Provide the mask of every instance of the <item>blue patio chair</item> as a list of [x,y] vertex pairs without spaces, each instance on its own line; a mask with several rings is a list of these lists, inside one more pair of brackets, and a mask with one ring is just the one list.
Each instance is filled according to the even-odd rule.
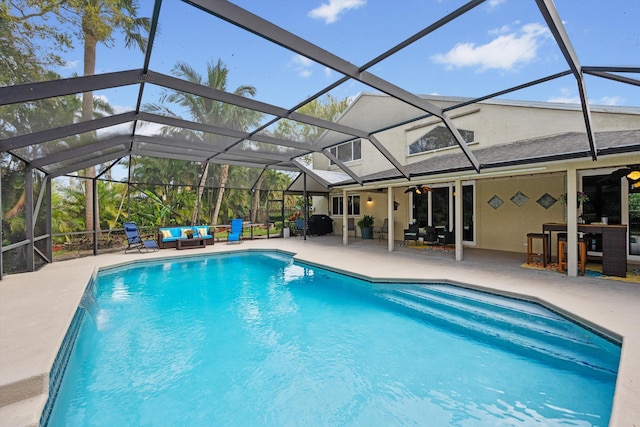
[[156,251],[159,250],[158,244],[155,240],[149,239],[144,240],[141,238],[136,224],[132,222],[124,222],[124,229],[127,240],[128,245],[124,252],[126,253],[130,250],[136,250],[140,253],[143,249],[147,252],[152,249]]
[[231,222],[231,228],[228,233],[227,243],[234,242],[241,242],[242,238],[243,226],[243,219],[233,219]]
[[[304,236],[305,224],[304,219],[301,219],[299,218],[295,220],[296,230],[296,235],[302,237]],[[308,231],[307,229],[307,233],[308,235]]]

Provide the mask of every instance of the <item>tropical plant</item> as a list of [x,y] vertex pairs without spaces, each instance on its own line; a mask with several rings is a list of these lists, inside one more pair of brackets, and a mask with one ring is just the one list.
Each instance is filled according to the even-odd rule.
[[[85,206],[85,193],[81,187],[74,185],[64,185],[55,181],[52,190],[52,229],[54,233],[71,233],[86,230],[84,210]],[[97,181],[98,198],[98,204],[101,210],[100,217],[103,222],[99,225],[101,230],[118,228],[124,200],[127,190],[126,184],[103,181]]]
[[[175,91],[168,91],[160,97],[160,104],[150,104],[143,106],[146,111],[157,112],[174,117],[180,117],[166,104],[175,104],[187,110],[194,121],[211,125],[220,126],[236,130],[245,130],[258,125],[261,118],[260,113],[188,93]],[[229,69],[219,60],[215,64],[207,62],[207,73],[204,77],[188,64],[183,62],[178,62],[172,70],[172,74],[191,82],[226,92]],[[180,136],[188,140],[206,143],[208,145],[215,146],[220,137],[214,134],[205,132],[173,127],[164,127],[161,132],[174,136]],[[216,167],[219,178],[218,191],[214,210],[211,216],[211,224],[217,224],[227,183],[229,179],[229,165],[220,165]],[[196,199],[196,205],[191,217],[192,223],[196,223],[204,189],[204,184],[207,180],[211,165],[204,162],[197,186],[198,192]],[[242,85],[234,90],[233,94],[246,97],[255,95],[256,89],[252,86]]]
[[[139,225],[144,224],[161,226],[174,225],[183,225],[187,222],[194,205],[194,198],[191,188],[197,182],[198,176],[197,163],[180,160],[143,157],[135,158],[130,166],[132,171],[131,177],[134,182],[141,183],[134,186],[135,193],[131,193],[135,203],[133,216],[130,220],[143,219]],[[179,178],[180,182],[175,181]]]
[[[330,121],[335,121],[344,111],[349,106],[350,100],[346,98],[339,100],[328,94],[323,98],[315,99],[299,108],[297,112],[314,117]],[[273,136],[287,139],[309,143],[315,141],[325,130],[325,129],[299,122],[280,120]]]
[[369,215],[365,215],[360,219],[358,220],[357,225],[361,228],[369,228],[373,227],[374,221],[374,217]]

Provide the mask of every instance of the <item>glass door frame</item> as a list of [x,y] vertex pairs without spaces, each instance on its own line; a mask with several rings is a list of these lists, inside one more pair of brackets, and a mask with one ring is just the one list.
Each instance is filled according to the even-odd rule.
[[[477,218],[476,211],[477,207],[476,184],[476,180],[469,180],[465,181],[462,181],[461,184],[463,191],[465,186],[472,186],[472,204],[471,221],[473,233],[472,234],[472,240],[465,240],[463,232],[463,243],[469,246],[476,246],[477,223],[476,218]],[[464,228],[464,201],[463,199],[462,204],[463,218],[462,220]]]
[[[627,247],[626,252],[628,261],[640,262],[640,255],[630,255],[630,248],[629,207],[629,188],[627,179],[625,177],[621,177],[621,198],[620,202],[621,206],[621,223],[627,225],[627,240],[626,238]],[[578,175],[577,186],[578,191],[583,191],[583,177],[590,176],[607,175],[625,166],[619,166],[617,167],[611,167],[598,169],[580,170],[577,171]]]
[[[449,231],[455,228],[455,182],[448,182],[446,183],[432,184],[427,184],[430,188],[435,189],[448,188],[448,217]],[[464,240],[464,232],[463,235],[463,244],[470,246],[475,246],[476,244],[477,227],[476,218],[477,201],[476,192],[476,180],[468,180],[461,183],[462,187],[471,186],[473,194],[472,211],[472,221],[473,235],[472,240]],[[427,193],[428,197],[427,221],[428,225],[433,226],[433,194],[431,191]],[[413,210],[412,208],[410,211],[410,222],[414,219]],[[413,194],[411,194],[411,204],[413,207],[415,202],[414,199]]]

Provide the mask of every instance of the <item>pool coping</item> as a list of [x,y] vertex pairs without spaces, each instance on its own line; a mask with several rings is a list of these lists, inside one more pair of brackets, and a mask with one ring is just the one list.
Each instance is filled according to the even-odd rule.
[[[411,274],[400,275],[397,273],[369,268],[364,271],[345,260],[350,256],[351,262],[363,255],[353,252],[360,248],[334,246],[332,251],[309,251],[309,242],[278,239],[278,248],[271,242],[254,243],[250,242],[237,246],[215,245],[223,248],[186,254],[181,253],[177,254],[163,251],[154,255],[145,254],[141,257],[132,259],[130,254],[126,256],[101,257],[89,258],[90,262],[88,267],[85,259],[81,275],[74,280],[82,280],[84,276],[84,284],[79,292],[77,281],[72,293],[75,298],[75,306],[72,301],[66,301],[66,306],[77,307],[85,287],[89,286],[89,279],[94,278],[98,271],[153,260],[171,259],[177,256],[181,258],[199,258],[205,255],[242,251],[275,251],[293,256],[296,261],[318,266],[375,282],[448,283],[494,294],[503,295],[538,303],[596,330],[600,331],[615,338],[622,338],[621,358],[610,424],[612,426],[626,426],[639,419],[640,403],[635,402],[640,386],[637,381],[638,375],[640,348],[638,344],[640,332],[629,335],[629,327],[623,330],[606,321],[592,320],[594,316],[586,316],[563,303],[559,303],[553,298],[548,298],[517,290],[491,286],[479,286],[476,273],[466,277],[474,280],[463,280],[453,277],[443,278],[437,274],[445,271],[456,277],[454,273],[461,264],[452,264],[448,261],[437,260],[433,262],[446,264],[440,270],[431,266],[432,274],[428,275],[421,274],[417,277]],[[500,272],[500,275],[526,277],[534,283],[551,279],[563,289],[582,284],[579,278],[570,278],[527,272],[518,271],[518,274]],[[57,346],[51,354],[47,367],[53,366],[57,352],[71,323],[74,313],[69,313],[67,308],[66,321],[59,320],[57,326],[62,328],[56,341]],[[599,279],[590,279],[585,282],[599,286],[603,284],[628,291],[632,287],[633,302],[640,302],[640,287],[607,283]],[[48,388],[48,378],[40,378],[36,375],[25,375],[21,379],[25,384],[29,383],[33,394],[34,378],[38,378],[35,382],[42,384],[41,393],[45,393]],[[396,256],[398,263],[405,264],[403,257],[417,259],[403,254],[391,253],[378,251],[375,255],[369,251],[366,256],[380,257],[386,261],[389,256]],[[48,267],[75,261],[66,261],[62,263],[55,263],[40,271],[22,275],[8,276],[9,282],[14,282],[16,278],[22,279],[35,276],[46,276]],[[45,402],[35,395],[27,398],[32,401],[31,407],[39,407],[38,420]],[[0,413],[5,413],[8,406],[18,407],[25,401],[0,408]],[[37,425],[32,415],[23,425]],[[39,376],[49,376],[49,368]],[[0,391],[9,384],[3,382],[0,386]],[[332,262],[326,258],[337,259],[343,260]],[[0,282],[0,291],[4,289],[4,284]],[[633,323],[633,318],[629,318],[628,322]],[[639,319],[635,309],[634,316]],[[3,325],[0,331],[5,333]],[[286,241],[288,248],[283,248]],[[86,273],[90,266],[90,274]],[[456,266],[452,271],[449,267]]]

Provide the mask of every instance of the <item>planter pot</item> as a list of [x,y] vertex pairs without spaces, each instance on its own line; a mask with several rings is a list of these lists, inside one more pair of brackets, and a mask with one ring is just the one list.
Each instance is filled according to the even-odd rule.
[[361,227],[361,235],[362,239],[373,239],[373,227]]

